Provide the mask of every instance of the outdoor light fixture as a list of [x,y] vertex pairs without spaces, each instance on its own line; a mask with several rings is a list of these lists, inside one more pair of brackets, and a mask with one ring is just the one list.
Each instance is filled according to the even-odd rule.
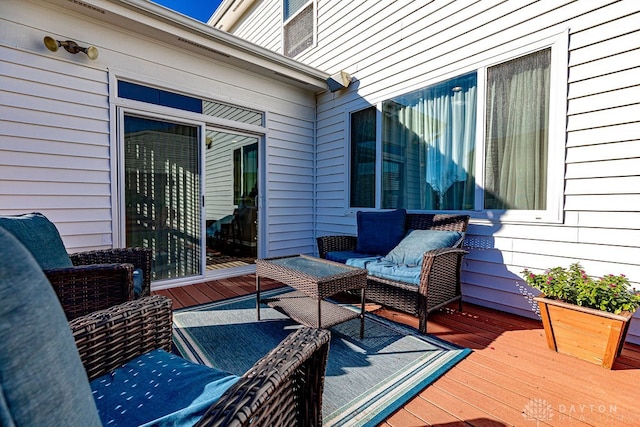
[[65,41],[59,41],[49,36],[44,36],[44,44],[49,51],[56,52],[59,47],[63,47],[66,51],[73,54],[77,54],[79,52],[84,52],[91,60],[95,60],[99,54],[97,48],[93,46],[85,47],[81,47],[74,41],[69,40]]
[[330,91],[335,92],[341,89],[347,88],[351,82],[351,77],[346,71],[341,71],[331,76],[327,79],[327,83]]

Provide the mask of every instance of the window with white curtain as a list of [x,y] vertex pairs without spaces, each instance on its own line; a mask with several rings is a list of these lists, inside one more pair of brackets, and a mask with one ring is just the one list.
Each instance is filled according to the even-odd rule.
[[[550,117],[552,110],[552,48],[548,47],[516,58],[460,75],[380,103],[381,120],[372,119],[373,115],[358,111],[351,114],[350,207],[439,211],[526,211],[539,212],[549,208]],[[377,146],[370,139],[380,126],[382,135],[374,159],[364,148]],[[380,170],[382,174],[371,182],[371,170]]]
[[487,73],[484,201],[485,209],[511,209],[542,210],[546,208],[549,126],[550,66],[550,48],[488,68]]
[[477,78],[474,72],[383,102],[382,107],[383,114],[382,161],[383,168],[382,195],[382,208],[402,208],[414,210],[458,210],[473,209],[475,185],[474,174],[474,160],[476,137]]
[[285,56],[294,57],[314,45],[315,22],[315,0],[283,0],[283,52]]

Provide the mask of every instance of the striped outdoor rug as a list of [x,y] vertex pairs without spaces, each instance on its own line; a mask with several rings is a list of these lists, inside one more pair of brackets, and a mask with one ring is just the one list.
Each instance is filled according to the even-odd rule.
[[[359,318],[333,327],[323,395],[323,425],[328,426],[351,426],[376,425],[425,387],[430,384],[470,353],[470,349],[464,349],[431,336],[420,335],[415,329],[367,313],[365,323],[365,339],[359,339]],[[261,307],[261,322],[256,320],[255,295],[250,295],[174,311],[174,342],[178,350],[185,358],[240,375],[246,371],[261,357],[274,347],[298,325],[282,314],[266,306]],[[281,288],[261,294],[266,297],[289,290]]]

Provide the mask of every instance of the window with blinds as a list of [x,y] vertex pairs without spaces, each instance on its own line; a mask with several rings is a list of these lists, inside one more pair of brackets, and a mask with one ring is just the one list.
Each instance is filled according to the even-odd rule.
[[283,7],[283,46],[284,54],[289,57],[294,57],[311,47],[314,43],[315,5],[315,1],[303,0],[284,0]]

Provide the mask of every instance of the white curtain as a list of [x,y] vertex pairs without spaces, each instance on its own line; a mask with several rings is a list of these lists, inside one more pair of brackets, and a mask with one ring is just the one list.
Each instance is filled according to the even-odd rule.
[[546,49],[488,69],[486,158],[485,179],[485,209],[516,209],[537,210],[546,208],[547,171],[550,77],[550,49]]
[[397,195],[389,186],[383,189],[384,201],[394,200],[400,205],[384,207],[404,207],[408,209],[449,210],[473,209],[475,180],[473,174],[477,101],[476,76],[474,72],[385,103],[385,163],[398,163],[399,167]]

